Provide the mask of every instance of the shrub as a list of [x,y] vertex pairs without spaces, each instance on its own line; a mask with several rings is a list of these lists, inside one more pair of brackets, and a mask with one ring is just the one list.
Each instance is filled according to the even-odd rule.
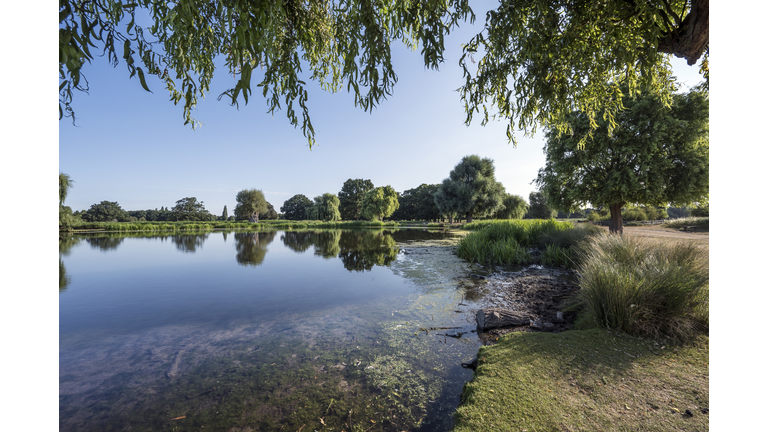
[[561,266],[565,268],[571,268],[574,262],[572,257],[573,253],[571,249],[548,244],[542,253],[541,260],[542,265],[553,267]]
[[587,320],[609,328],[618,329],[633,335],[657,338],[662,336],[684,341],[708,329],[708,263],[706,251],[689,242],[663,243],[646,238],[614,235],[604,233],[593,238],[589,245],[580,251],[580,290],[575,303],[576,308],[583,308]]

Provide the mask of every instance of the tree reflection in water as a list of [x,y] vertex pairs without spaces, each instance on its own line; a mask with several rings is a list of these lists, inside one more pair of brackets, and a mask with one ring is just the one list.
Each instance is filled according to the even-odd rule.
[[239,264],[245,266],[260,266],[264,260],[267,250],[267,245],[273,241],[276,234],[275,230],[270,232],[258,232],[254,233],[238,232],[234,234],[236,243],[236,259]]
[[286,232],[280,237],[284,244],[290,249],[300,253],[307,251],[310,246],[314,246],[314,254],[326,258],[340,257],[346,270],[360,272],[372,269],[374,265],[387,266],[396,259],[399,249],[391,233],[383,231],[357,231],[325,230],[323,231],[312,231]]
[[209,234],[205,233],[206,234],[195,234],[175,235],[171,237],[171,238],[177,249],[185,253],[192,253],[196,252],[198,248],[202,248],[203,243],[207,239]]
[[106,252],[107,251],[114,251],[121,245],[125,238],[125,235],[119,237],[115,236],[107,236],[91,237],[85,238],[86,242],[93,248]]

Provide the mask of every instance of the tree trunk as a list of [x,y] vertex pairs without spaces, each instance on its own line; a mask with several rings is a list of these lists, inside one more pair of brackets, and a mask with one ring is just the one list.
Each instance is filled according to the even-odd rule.
[[[665,34],[663,38],[659,40],[658,49],[659,52],[668,53],[687,60],[688,65],[694,65],[702,55],[708,46],[708,34],[709,12],[708,6],[709,0],[693,0],[690,12],[683,18],[681,23],[671,31]],[[674,16],[669,18],[674,21]]]
[[466,219],[467,223],[471,223],[472,221],[472,216],[473,216],[471,211],[466,213]]
[[609,232],[612,234],[616,234],[623,235],[623,218],[621,214],[621,209],[624,203],[616,203],[614,204],[610,204],[609,206],[611,214],[611,222],[609,228]]
[[521,312],[508,310],[500,308],[485,308],[477,311],[476,316],[477,324],[480,331],[501,327],[529,325],[531,321],[531,317],[527,314]]

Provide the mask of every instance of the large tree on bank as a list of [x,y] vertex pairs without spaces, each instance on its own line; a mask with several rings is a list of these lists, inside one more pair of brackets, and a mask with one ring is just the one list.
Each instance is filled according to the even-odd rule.
[[[247,104],[255,87],[267,100],[270,114],[284,106],[290,123],[301,128],[311,147],[316,140],[309,114],[306,78],[317,81],[324,90],[334,92],[344,88],[354,94],[354,104],[369,112],[392,92],[397,79],[391,59],[391,44],[398,39],[410,48],[419,48],[427,68],[436,69],[443,61],[444,37],[463,20],[475,21],[467,0],[439,0],[376,2],[357,0],[333,0],[264,2],[212,0],[189,2],[168,2],[157,0],[59,0],[60,117],[74,117],[73,93],[89,90],[82,70],[100,51],[114,67],[123,59],[130,77],[136,76],[144,89],[164,87],[174,104],[182,104],[186,124],[197,125],[191,114],[199,98],[209,92],[218,56],[223,56],[225,72],[236,78],[234,85],[219,96],[237,106],[241,100]],[[668,91],[669,54],[684,58],[692,65],[702,57],[701,69],[708,80],[708,0],[651,0],[645,1],[607,0],[596,2],[554,0],[501,0],[499,6],[487,14],[484,30],[465,45],[461,64],[465,66],[466,83],[462,90],[468,122],[486,103],[496,107],[500,116],[509,120],[508,137],[517,126],[527,130],[538,124],[566,129],[565,115],[575,107],[590,116],[602,110],[610,116],[617,111],[622,95],[615,91],[614,80]],[[474,56],[483,53],[476,65]]]
[[466,214],[466,222],[472,222],[473,217],[495,212],[501,208],[505,193],[503,185],[496,181],[493,160],[489,158],[481,158],[475,154],[463,158],[454,168],[440,186],[435,194],[435,202],[441,210],[453,211],[459,214]]
[[267,202],[262,191],[257,189],[245,189],[237,193],[236,198],[237,204],[234,211],[236,218],[240,220],[247,219],[252,222],[259,222],[259,215],[268,212],[268,207]]
[[575,112],[570,116],[575,135],[558,135],[550,129],[546,135],[546,166],[540,170],[536,181],[552,205],[563,211],[589,204],[611,208],[611,233],[623,233],[621,209],[627,203],[657,206],[671,204],[679,207],[708,198],[709,179],[708,130],[709,101],[707,92],[700,89],[693,89],[687,93],[674,95],[671,107],[666,107],[659,96],[650,92],[625,100],[625,108],[616,117],[617,125],[611,134],[606,120],[599,120],[593,141],[583,149],[579,149],[579,140],[590,131],[589,119],[584,113]]
[[285,201],[279,211],[284,214],[284,218],[288,220],[303,220],[307,218],[307,210],[311,209],[314,202],[302,194],[297,194]]
[[399,207],[398,194],[390,185],[382,187],[377,187],[367,192],[364,197],[361,205],[363,217],[370,220],[376,220],[380,221],[385,217],[390,217]]
[[362,202],[367,192],[375,188],[371,180],[355,179],[348,179],[343,185],[341,190],[338,195],[340,203],[339,210],[343,220],[359,220],[362,215]]

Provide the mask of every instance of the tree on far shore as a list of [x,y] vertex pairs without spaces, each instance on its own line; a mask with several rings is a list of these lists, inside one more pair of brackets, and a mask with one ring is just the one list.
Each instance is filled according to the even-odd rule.
[[267,212],[268,210],[267,202],[262,191],[257,189],[244,189],[237,193],[236,197],[237,205],[234,211],[237,219],[240,220],[246,219],[252,222],[259,222],[259,215]]

